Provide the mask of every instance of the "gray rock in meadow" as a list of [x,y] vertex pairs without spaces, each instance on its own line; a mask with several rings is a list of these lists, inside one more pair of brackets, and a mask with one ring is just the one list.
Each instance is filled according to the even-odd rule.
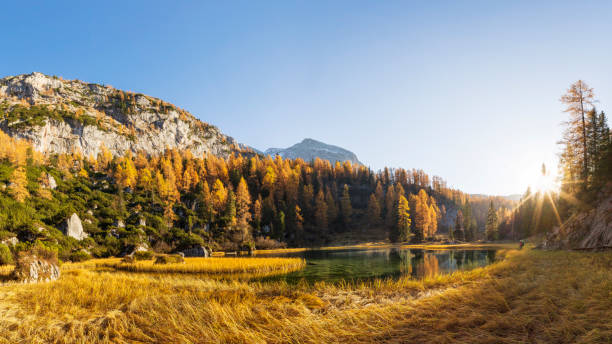
[[114,222],[114,226],[116,226],[118,228],[125,228],[125,224],[123,220],[117,220]]
[[182,251],[185,257],[209,257],[210,255],[208,251],[205,247],[199,245],[194,247],[193,247]]
[[146,219],[142,217],[140,218],[139,219],[139,226],[145,227],[146,225]]
[[81,221],[77,214],[73,213],[65,222],[63,228],[65,235],[72,237],[78,240],[82,240],[88,237],[88,234],[84,232]]
[[16,267],[12,274],[14,279],[15,279],[19,282],[26,283],[30,283],[43,282],[57,280],[60,276],[60,270],[58,265],[53,262],[33,256],[21,257],[17,262]]

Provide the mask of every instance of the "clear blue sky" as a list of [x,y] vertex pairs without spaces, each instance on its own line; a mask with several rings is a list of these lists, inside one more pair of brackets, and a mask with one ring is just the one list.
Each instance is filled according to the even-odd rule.
[[188,110],[201,119],[215,125],[239,141],[259,149],[290,146],[306,136],[350,149],[374,169],[389,167],[420,168],[445,178],[449,184],[471,193],[506,194],[521,193],[537,175],[541,162],[556,166],[560,123],[565,117],[558,99],[571,82],[581,78],[594,87],[602,109],[612,111],[612,2],[608,1],[461,1],[433,2],[385,1],[178,1],[174,4],[153,1],[55,2],[47,1],[5,2],[0,15],[1,42],[0,77],[36,71],[105,84],[162,98]]

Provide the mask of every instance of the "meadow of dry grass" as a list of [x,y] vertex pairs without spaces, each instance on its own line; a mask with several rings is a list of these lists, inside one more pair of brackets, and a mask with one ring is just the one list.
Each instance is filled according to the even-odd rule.
[[202,274],[209,275],[224,275],[247,274],[251,276],[263,276],[271,274],[286,273],[302,269],[305,265],[305,261],[300,258],[219,258],[213,257],[211,258],[185,258],[185,263],[159,264],[155,264],[153,260],[138,261],[133,263],[128,263],[111,261],[104,263],[98,266],[110,267],[117,270],[124,271],[146,273]]
[[13,343],[81,342],[146,343],[322,343],[326,342],[459,343],[612,343],[612,253],[547,252],[524,250],[506,252],[504,260],[486,267],[417,281],[408,279],[380,280],[357,284],[297,284],[217,280],[190,274],[148,274],[108,271],[86,262],[79,266],[64,264],[62,278],[54,282],[25,285],[7,283],[0,286],[0,342]]

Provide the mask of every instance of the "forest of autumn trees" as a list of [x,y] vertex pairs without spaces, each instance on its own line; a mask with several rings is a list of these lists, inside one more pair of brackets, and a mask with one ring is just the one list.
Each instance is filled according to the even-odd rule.
[[[194,157],[190,151],[167,150],[162,156],[126,153],[122,156],[114,156],[103,146],[97,156],[83,157],[79,152],[47,156],[34,152],[28,142],[13,139],[0,132],[2,141],[7,143],[0,148],[1,176],[7,186],[3,194],[8,205],[0,212],[0,233],[13,232],[25,239],[42,236],[35,229],[41,226],[58,228],[72,211],[86,218],[85,228],[97,245],[112,247],[99,255],[116,254],[124,247],[144,240],[160,250],[170,250],[195,244],[202,244],[225,249],[237,249],[247,246],[281,243],[298,246],[341,242],[347,238],[419,242],[432,238],[440,232],[454,232],[457,240],[471,240],[482,238],[471,208],[478,209],[467,194],[447,187],[442,178],[429,176],[421,170],[387,169],[375,173],[365,166],[317,159],[311,162],[253,155],[232,155],[225,159],[210,154]],[[14,216],[11,212],[31,212],[32,224],[16,220],[27,216]],[[455,216],[456,211],[465,221],[456,229],[449,219]],[[53,190],[48,185],[50,175],[54,175],[60,187]],[[139,225],[140,219],[146,219],[146,225]],[[118,223],[126,223],[125,229]]]

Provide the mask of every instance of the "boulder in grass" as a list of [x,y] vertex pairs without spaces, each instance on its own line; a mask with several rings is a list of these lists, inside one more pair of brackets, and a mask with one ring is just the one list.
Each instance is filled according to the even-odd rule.
[[60,276],[60,271],[57,256],[55,252],[40,247],[36,247],[28,251],[19,253],[12,276],[16,280],[23,283],[33,283],[57,280]]
[[181,252],[184,256],[185,257],[206,257],[206,258],[210,256],[210,255],[209,251],[203,246],[199,245],[188,249],[186,249]]

